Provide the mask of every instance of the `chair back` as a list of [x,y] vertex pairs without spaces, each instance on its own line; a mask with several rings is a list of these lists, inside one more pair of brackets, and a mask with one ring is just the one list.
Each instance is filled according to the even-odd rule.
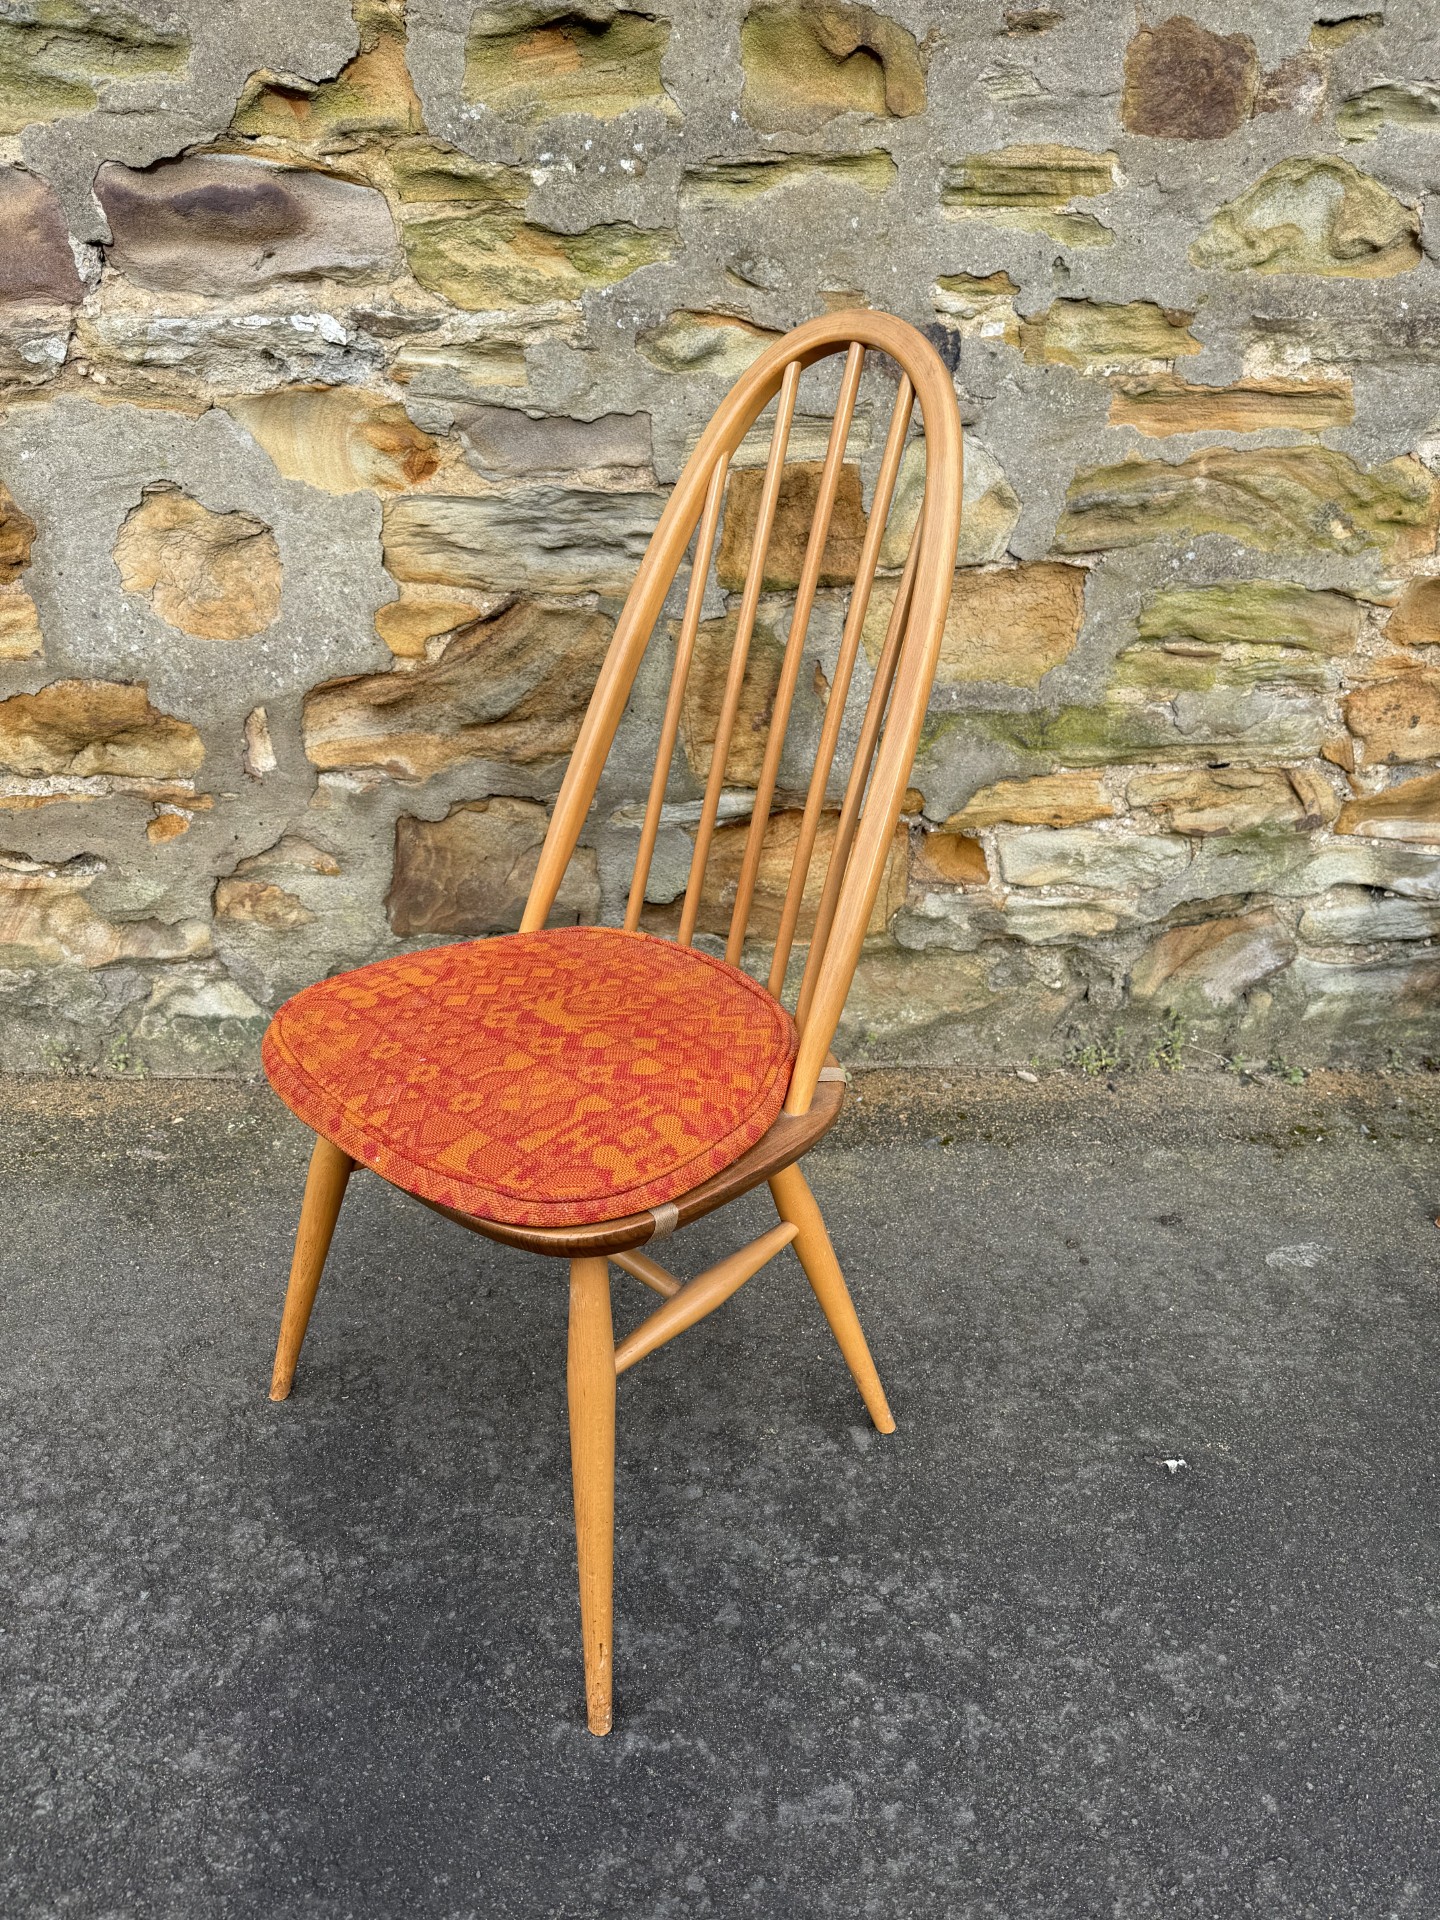
[[694,941],[778,510],[802,371],[843,353],[845,357],[754,791],[729,924],[726,957],[738,965],[743,953],[812,611],[822,580],[833,585],[832,525],[867,354],[886,356],[898,381],[795,843],[766,984],[778,999],[784,988],[891,510],[917,403],[924,447],[924,490],[878,652],[855,746],[821,886],[794,1011],[800,1042],[786,1107],[791,1114],[807,1111],[845,1002],[891,850],[936,667],[951,588],[961,512],[961,429],[951,378],[931,344],[910,325],[885,314],[859,310],[827,315],[799,326],[763,353],[732,389],[707,426],[669,498],[625,603],[559,793],[520,930],[544,927],[585,822],[640,664],[692,541],[693,558],[627,906],[626,928],[639,926],[666,798],[723,512],[740,513],[731,462],[769,403],[776,402],[769,453],[758,490],[746,488],[754,523],[677,937],[685,945]]

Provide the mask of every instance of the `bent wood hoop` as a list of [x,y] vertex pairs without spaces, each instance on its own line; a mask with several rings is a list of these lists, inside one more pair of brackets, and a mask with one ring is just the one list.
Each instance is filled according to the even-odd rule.
[[834,354],[847,355],[751,820],[728,955],[738,960],[813,597],[817,587],[865,353],[874,349],[896,362],[901,380],[841,644],[840,660],[807,797],[769,984],[779,996],[912,406],[919,407],[926,454],[924,502],[892,614],[844,803],[797,1009],[800,1043],[785,1109],[790,1116],[807,1113],[844,1005],[890,850],[931,687],[950,595],[961,514],[961,428],[951,379],[934,348],[909,324],[885,314],[856,309],[807,322],[770,348],[735,385],[708,425],[665,506],[619,618],[558,797],[522,920],[521,932],[544,927],[592,804],[601,772],[664,603],[698,527],[695,555],[625,924],[637,924],[669,772],[731,458],[770,401],[781,396],[682,919],[680,939],[688,945],[693,929],[775,511],[800,371]]

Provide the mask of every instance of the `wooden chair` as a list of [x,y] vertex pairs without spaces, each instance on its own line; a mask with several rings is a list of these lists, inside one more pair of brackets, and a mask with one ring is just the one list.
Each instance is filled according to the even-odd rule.
[[[467,1229],[570,1262],[568,1392],[588,1722],[597,1735],[612,1726],[613,1513],[616,1376],[715,1309],[787,1244],[793,1245],[877,1429],[895,1425],[818,1207],[797,1163],[840,1113],[844,1076],[828,1055],[892,847],[941,641],[961,518],[961,431],[951,380],[933,348],[907,324],[881,313],[851,310],[803,324],[766,351],[736,384],[703,434],[665,508],[626,601],[561,788],[518,934],[398,957],[309,987],[278,1012],[265,1041],[266,1068],[281,1095],[316,1132],[273,1371],[271,1399],[287,1396],[349,1174],[362,1161]],[[867,354],[887,357],[894,399],[764,990],[739,969],[801,663]],[[724,962],[694,944],[803,369],[837,354],[845,357],[745,841]],[[732,458],[771,400],[777,403],[735,633],[675,943],[639,930]],[[545,929],[647,646],[692,540],[694,555],[623,929]],[[780,1006],[898,474],[917,400],[923,425],[927,485],[878,655],[834,832],[792,1017]],[[780,1224],[683,1286],[645,1248],[766,1181]],[[663,1296],[660,1307],[616,1345],[612,1331],[611,1263]],[[724,1089],[718,1117],[708,1111],[713,1085]]]

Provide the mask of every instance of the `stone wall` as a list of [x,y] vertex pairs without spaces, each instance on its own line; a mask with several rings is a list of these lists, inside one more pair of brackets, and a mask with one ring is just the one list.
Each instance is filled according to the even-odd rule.
[[[0,49],[0,1064],[37,1071],[251,1071],[267,1010],[305,981],[397,948],[514,925],[552,797],[625,586],[688,447],[731,380],[780,330],[817,311],[868,302],[925,326],[953,369],[967,431],[966,526],[934,707],[851,1009],[849,1056],[995,1061],[1420,1059],[1440,1050],[1440,562],[1440,24],[1430,0],[1377,8],[1218,4],[1142,24],[1129,0],[892,0],[884,12],[838,0],[573,0],[573,5],[365,0],[3,0]],[[642,677],[590,840],[566,881],[565,914],[614,913],[664,682],[663,633]],[[715,594],[651,891],[664,926],[688,856],[684,807],[708,769],[727,603]],[[842,594],[826,590],[802,681],[801,737],[823,707]],[[858,420],[841,535],[873,483],[878,422]],[[762,725],[784,628],[763,618],[746,713]],[[725,540],[737,551],[753,475],[733,482]],[[722,833],[710,925],[737,857]],[[773,828],[775,872],[794,817]]]

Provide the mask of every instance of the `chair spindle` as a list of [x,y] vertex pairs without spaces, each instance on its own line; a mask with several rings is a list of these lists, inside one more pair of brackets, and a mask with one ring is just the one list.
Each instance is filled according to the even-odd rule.
[[801,371],[798,361],[793,361],[784,369],[736,632],[683,904],[678,939],[683,946],[692,942],[702,900],[704,876],[722,794],[732,735],[739,705],[783,475]]
[[802,978],[795,1016],[798,1025],[805,1025],[834,918],[904,640],[916,578],[924,517],[923,508],[912,535],[906,563],[896,594],[853,760]]
[[913,403],[913,390],[907,376],[902,375],[892,415],[830,691],[793,860],[770,970],[767,990],[779,999],[801,909],[807,879],[874,580],[874,576],[900,466]]
[[728,460],[723,457],[716,462],[697,535],[693,565],[662,728],[632,880],[624,924],[626,932],[638,929],[676,741],[685,688],[698,630],[728,470]]
[[726,952],[727,962],[740,964],[784,742],[830,527],[865,355],[865,347],[856,340],[849,346],[820,482],[816,506],[796,594],[780,677],[733,909]]

